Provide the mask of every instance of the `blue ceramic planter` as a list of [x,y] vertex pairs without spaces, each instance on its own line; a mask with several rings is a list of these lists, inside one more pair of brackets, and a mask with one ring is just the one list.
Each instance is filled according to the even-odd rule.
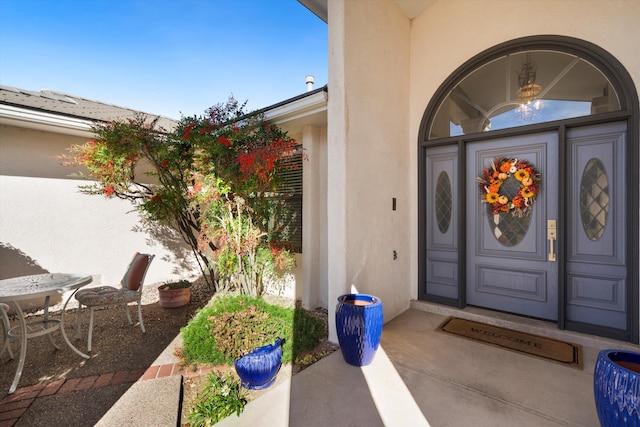
[[339,296],[336,308],[336,328],[341,351],[346,362],[355,366],[366,366],[372,362],[379,345],[383,324],[383,308],[381,300],[377,297],[365,294],[348,294]]
[[594,395],[597,411],[601,426],[605,427],[628,426],[640,426],[640,353],[628,351],[607,349],[600,352],[598,356],[594,372]]
[[249,353],[234,361],[234,366],[241,380],[242,386],[251,390],[258,390],[267,388],[272,385],[275,380],[281,366],[282,352],[281,340],[279,337],[273,344],[260,347]]

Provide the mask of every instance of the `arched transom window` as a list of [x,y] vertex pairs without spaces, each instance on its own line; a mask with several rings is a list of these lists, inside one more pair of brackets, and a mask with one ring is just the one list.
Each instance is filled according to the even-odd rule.
[[568,53],[549,50],[529,50],[505,55],[481,65],[463,78],[448,94],[438,108],[430,127],[428,139],[434,139],[509,128],[621,110],[619,96],[605,75],[585,59]]

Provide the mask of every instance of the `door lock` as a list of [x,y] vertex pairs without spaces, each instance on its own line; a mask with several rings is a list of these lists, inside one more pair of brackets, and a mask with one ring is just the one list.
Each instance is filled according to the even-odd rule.
[[554,243],[557,239],[557,220],[547,220],[547,239],[548,237],[550,247],[549,250],[548,260],[555,262],[557,258],[554,248]]

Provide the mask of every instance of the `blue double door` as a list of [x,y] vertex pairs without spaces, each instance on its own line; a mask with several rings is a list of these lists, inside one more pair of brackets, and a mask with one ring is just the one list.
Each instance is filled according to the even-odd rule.
[[[626,123],[614,123],[568,130],[544,132],[426,149],[425,258],[425,294],[431,300],[454,302],[460,306],[471,305],[558,322],[561,326],[608,335],[628,335],[631,315],[627,277],[627,236],[625,164]],[[493,212],[477,179],[500,158],[520,160],[533,167],[537,175],[535,201],[523,211]],[[511,202],[523,185],[509,174],[500,193]]]

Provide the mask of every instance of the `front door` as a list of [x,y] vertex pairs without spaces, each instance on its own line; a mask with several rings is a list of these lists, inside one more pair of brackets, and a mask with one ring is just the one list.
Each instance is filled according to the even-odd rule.
[[[638,95],[630,75],[618,60],[599,47],[583,41],[554,35],[529,37],[495,46],[467,61],[449,77],[435,93],[424,114],[419,131],[418,182],[418,299],[463,309],[470,305],[558,322],[559,328],[636,342],[640,339],[638,208],[639,186]],[[524,168],[535,171],[534,193],[523,197],[522,171],[515,180],[513,174]],[[494,176],[493,167],[505,169]],[[486,182],[481,185],[475,179],[479,177]]]
[[466,300],[468,304],[554,321],[558,321],[558,282],[557,241],[553,235],[562,226],[558,222],[558,149],[557,132],[503,138],[466,144],[466,233],[467,237],[466,272]]

